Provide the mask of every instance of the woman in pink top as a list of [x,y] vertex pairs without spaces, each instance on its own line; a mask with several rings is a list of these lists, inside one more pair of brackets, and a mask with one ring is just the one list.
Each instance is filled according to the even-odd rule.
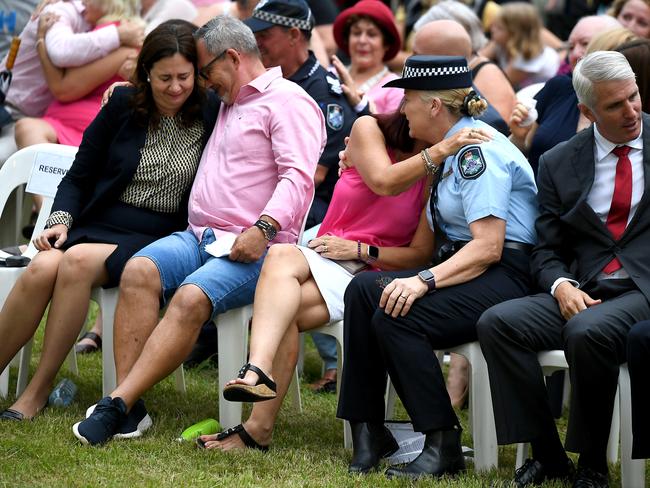
[[[254,386],[257,380],[240,373],[240,378],[229,382],[224,391],[224,398],[235,401],[273,400],[256,404],[245,426],[214,436],[203,436],[199,442],[206,447],[227,450],[246,446],[265,449],[269,444],[276,417],[296,365],[299,333],[342,319],[343,297],[346,286],[353,277],[353,265],[377,269],[398,269],[411,268],[430,262],[433,254],[433,234],[429,228],[423,207],[428,194],[427,178],[416,181],[402,194],[379,196],[364,181],[364,176],[376,171],[382,162],[370,157],[356,160],[356,167],[344,171],[336,185],[331,203],[318,235],[307,247],[284,244],[271,245],[261,272],[255,294],[251,339],[249,368],[261,376],[272,373],[277,385],[277,393],[263,384]],[[372,146],[383,143],[389,148],[385,154],[386,161],[400,160],[417,153],[422,144],[409,138],[405,116],[396,113],[368,119],[376,139],[371,140],[350,139],[349,145],[358,148],[362,154]]]
[[[24,118],[16,123],[16,139],[18,148],[45,142],[66,144],[76,146],[80,144],[83,132],[100,110],[102,94],[109,85],[131,75],[129,70],[120,77],[117,76],[125,62],[132,57],[131,68],[135,66],[136,51],[129,48],[119,48],[104,58],[84,66],[63,70],[54,67],[49,58],[43,42],[36,42],[37,49],[49,87],[57,99],[50,104],[43,118]],[[90,25],[96,25],[95,30],[117,24],[122,20],[136,17],[138,13],[139,0],[84,0],[84,18]],[[66,96],[71,84],[84,86],[87,94],[78,100],[72,100]],[[44,17],[39,24],[38,37],[42,40],[55,20]]]
[[396,56],[401,46],[401,41],[391,10],[379,0],[362,0],[338,15],[333,26],[333,34],[339,48],[350,56],[351,64],[347,67],[334,55],[332,61],[343,84],[343,89],[351,104],[359,112],[368,105],[370,113],[390,113],[398,109],[403,95],[403,90],[396,88],[382,89],[384,84],[398,78],[385,64]]

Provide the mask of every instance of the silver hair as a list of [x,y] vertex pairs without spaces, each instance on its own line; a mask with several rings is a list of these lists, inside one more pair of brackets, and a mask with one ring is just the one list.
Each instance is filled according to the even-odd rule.
[[573,86],[579,102],[593,110],[596,102],[593,89],[593,84],[598,82],[613,81],[635,80],[635,75],[624,55],[618,52],[610,51],[596,51],[582,58],[576,66],[573,72]]
[[260,56],[259,50],[253,33],[249,27],[239,20],[227,15],[219,15],[209,21],[195,32],[194,36],[196,40],[203,40],[207,50],[210,54],[216,56],[228,49],[233,49],[241,53],[253,54],[258,57]]
[[472,49],[474,53],[478,52],[488,42],[483,32],[481,21],[471,9],[459,1],[453,0],[444,0],[432,6],[425,14],[424,13],[414,25],[414,30],[416,31],[428,23],[437,20],[454,20],[461,24],[468,33],[471,39]]

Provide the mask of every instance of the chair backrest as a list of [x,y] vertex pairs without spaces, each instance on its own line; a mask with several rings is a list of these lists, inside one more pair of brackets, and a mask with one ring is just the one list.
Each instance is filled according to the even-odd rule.
[[[39,154],[43,153],[52,154],[68,158],[72,162],[78,149],[78,147],[55,144],[44,143],[34,145],[21,149],[8,158],[4,165],[0,169],[0,215],[1,215],[13,191],[18,188],[29,183],[32,172],[33,164]],[[49,216],[53,200],[51,197],[45,197],[36,222],[32,237],[41,233]],[[29,247],[25,254],[29,257],[33,257],[37,252],[30,240]]]

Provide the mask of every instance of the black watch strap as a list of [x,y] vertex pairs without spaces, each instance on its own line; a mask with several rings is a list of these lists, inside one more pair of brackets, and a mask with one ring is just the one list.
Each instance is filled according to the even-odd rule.
[[265,238],[269,241],[273,240],[277,236],[277,231],[275,227],[270,223],[263,220],[259,219],[255,222],[254,226],[258,227],[263,233]]

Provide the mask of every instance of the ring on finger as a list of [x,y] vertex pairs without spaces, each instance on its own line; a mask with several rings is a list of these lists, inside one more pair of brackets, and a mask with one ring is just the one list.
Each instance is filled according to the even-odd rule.
[[323,249],[322,251],[323,253],[327,253],[328,251],[328,247],[327,245],[323,245]]

